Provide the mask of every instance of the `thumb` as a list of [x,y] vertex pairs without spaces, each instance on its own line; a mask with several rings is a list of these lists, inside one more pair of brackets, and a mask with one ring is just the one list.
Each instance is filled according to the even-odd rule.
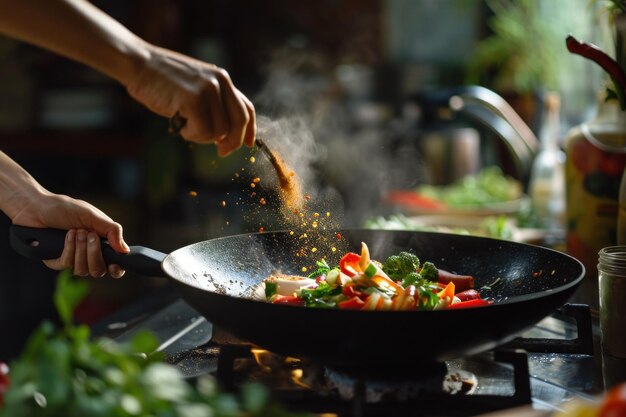
[[106,233],[106,237],[110,245],[116,252],[121,253],[130,253],[130,248],[126,243],[123,238],[123,231],[121,226],[117,223],[113,223],[113,228]]
[[130,252],[130,249],[124,240],[123,235],[123,229],[121,225],[103,214],[100,216],[91,217],[91,225],[90,229],[96,232],[100,236],[106,237],[109,244],[117,253],[126,253]]

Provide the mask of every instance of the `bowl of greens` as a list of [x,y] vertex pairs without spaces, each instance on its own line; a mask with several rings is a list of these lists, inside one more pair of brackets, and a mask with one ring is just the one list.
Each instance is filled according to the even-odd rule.
[[517,212],[527,197],[523,192],[523,186],[519,181],[509,176],[504,175],[499,167],[495,166],[484,167],[478,174],[467,176],[449,185],[439,186],[424,184],[410,190],[394,190],[388,193],[385,200],[389,204],[396,206],[403,213],[407,215],[434,214],[454,214],[488,216],[502,214],[513,214]]

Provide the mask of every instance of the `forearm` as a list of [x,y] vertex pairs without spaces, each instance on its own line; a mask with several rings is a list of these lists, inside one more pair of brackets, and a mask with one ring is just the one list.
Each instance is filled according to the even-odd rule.
[[52,51],[85,64],[127,85],[140,70],[141,64],[150,54],[147,44],[119,23],[85,0],[0,0],[0,33]]
[[48,193],[33,177],[20,166],[5,154],[0,151],[0,208],[9,218],[13,220],[17,214],[33,200],[40,196]]

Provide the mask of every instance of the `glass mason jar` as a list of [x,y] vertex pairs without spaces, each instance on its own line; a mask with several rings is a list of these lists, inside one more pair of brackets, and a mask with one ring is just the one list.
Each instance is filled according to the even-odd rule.
[[611,246],[599,250],[599,261],[597,266],[599,281],[600,324],[602,345],[606,353],[612,356],[620,358],[626,358],[626,317],[626,246]]

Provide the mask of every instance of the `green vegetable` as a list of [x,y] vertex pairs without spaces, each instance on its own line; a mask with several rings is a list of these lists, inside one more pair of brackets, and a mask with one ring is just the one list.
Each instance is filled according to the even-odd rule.
[[421,277],[427,280],[432,282],[436,282],[438,281],[438,277],[439,275],[438,270],[433,263],[426,261],[422,266],[420,273]]
[[337,300],[332,298],[342,294],[342,287],[330,285],[324,281],[321,281],[316,289],[302,289],[300,294],[304,306],[309,307],[330,308],[335,307]]
[[418,290],[420,296],[418,302],[418,309],[430,310],[435,309],[433,308],[438,305],[439,299],[438,295],[431,290],[430,288],[426,287],[419,287]]
[[320,260],[322,261],[317,261],[316,264],[318,268],[315,271],[308,275],[309,278],[316,278],[323,275],[327,275],[328,273],[331,269],[325,259]]
[[397,255],[390,256],[383,264],[383,271],[391,278],[396,281],[401,281],[409,274],[418,270],[420,266],[419,258],[414,254],[402,251]]
[[405,288],[411,285],[417,286],[422,285],[423,281],[424,281],[422,277],[419,273],[415,272],[410,272],[412,273],[407,274],[402,281],[401,285]]
[[370,263],[365,270],[364,273],[367,277],[372,278],[377,273],[378,269],[374,263]]
[[274,282],[269,281],[265,282],[265,294],[266,298],[269,298],[276,294],[278,285]]
[[467,176],[452,184],[443,187],[427,185],[423,185],[417,188],[417,192],[425,196],[445,203],[451,207],[479,207],[495,203],[511,201],[521,198],[522,194],[522,187],[519,181],[504,175],[499,167],[495,166],[490,166],[482,169],[477,175]]
[[162,362],[162,353],[154,353],[159,343],[151,333],[141,332],[128,342],[121,344],[108,339],[91,340],[88,326],[72,324],[72,312],[86,293],[87,285],[85,280],[75,281],[66,270],[60,274],[54,299],[64,326],[58,330],[49,322],[44,323],[31,336],[20,358],[10,364],[10,385],[4,396],[4,407],[0,408],[0,417],[77,417],[81,416],[100,417],[202,417],[295,416],[269,401],[267,390],[259,384],[244,385],[239,395],[220,391],[211,375],[199,377],[194,385],[189,384],[174,366]]
[[332,268],[326,275],[326,280],[325,278],[326,283],[330,285],[334,285],[336,282],[340,272],[339,268]]

